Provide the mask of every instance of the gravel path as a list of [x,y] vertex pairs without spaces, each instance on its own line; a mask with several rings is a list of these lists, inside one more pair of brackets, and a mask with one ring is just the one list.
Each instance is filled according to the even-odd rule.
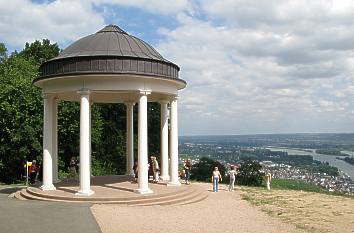
[[139,207],[133,207],[114,205],[93,205],[91,209],[103,233],[114,233],[118,232],[131,233],[146,232],[163,233],[167,232],[171,233],[184,232],[221,232],[225,233],[230,232],[243,232],[299,232],[294,226],[282,223],[280,220],[270,217],[256,208],[252,206],[241,198],[238,192],[228,192],[222,189],[217,193],[213,193],[209,191],[211,185],[205,184],[192,184],[195,185],[201,185],[209,195],[207,199],[201,202],[182,206],[161,206]]

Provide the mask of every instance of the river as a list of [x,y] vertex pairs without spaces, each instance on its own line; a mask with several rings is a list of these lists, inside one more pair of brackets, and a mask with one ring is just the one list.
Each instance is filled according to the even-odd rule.
[[[342,160],[337,159],[336,157],[343,157],[344,159],[344,156],[337,156],[321,154],[316,153],[315,150],[311,149],[306,149],[307,151],[296,149],[285,148],[275,147],[268,147],[265,149],[268,149],[272,151],[282,151],[286,152],[290,155],[309,155],[313,156],[313,159],[316,160],[323,162],[327,162],[332,166],[336,167],[342,171],[346,173],[353,179],[354,177],[354,166]],[[342,153],[348,154],[352,156],[354,155],[354,152],[350,151],[342,151]],[[313,152],[308,152],[311,151]]]

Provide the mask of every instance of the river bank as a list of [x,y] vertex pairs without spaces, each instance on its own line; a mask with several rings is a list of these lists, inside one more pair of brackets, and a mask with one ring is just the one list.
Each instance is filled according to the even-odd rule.
[[[332,166],[336,167],[340,170],[347,174],[347,175],[351,177],[352,181],[354,178],[354,166],[342,160],[342,157],[344,158],[347,156],[337,156],[321,154],[316,153],[314,149],[297,149],[281,147],[273,147],[270,146],[265,148],[268,149],[272,151],[281,151],[286,152],[290,155],[309,155],[313,156],[313,159],[322,162],[327,162]],[[349,151],[342,151],[342,153],[348,154],[350,155]],[[350,152],[353,153],[354,155],[354,152]]]

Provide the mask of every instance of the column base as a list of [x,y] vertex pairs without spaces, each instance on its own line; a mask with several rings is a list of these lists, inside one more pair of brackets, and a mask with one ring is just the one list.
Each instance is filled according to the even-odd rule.
[[47,191],[56,190],[56,187],[52,184],[50,185],[43,185],[39,188],[43,191]]
[[167,186],[181,186],[181,183],[179,181],[175,182],[174,182],[170,181],[172,182],[167,183]]
[[125,175],[130,177],[134,177],[136,175],[133,173],[125,173]]
[[146,189],[138,189],[134,190],[135,193],[142,194],[150,194],[154,192],[150,189],[148,188]]
[[165,181],[169,181],[170,180],[170,176],[160,176],[160,180]]
[[94,191],[90,190],[81,191],[81,190],[77,192],[76,191],[75,196],[90,196],[94,194]]
[[62,181],[59,179],[55,179],[57,180],[53,180],[53,183],[58,183]]

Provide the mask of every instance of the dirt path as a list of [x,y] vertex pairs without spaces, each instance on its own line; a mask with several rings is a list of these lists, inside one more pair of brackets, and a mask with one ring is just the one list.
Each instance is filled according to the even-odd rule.
[[[180,232],[221,232],[225,233],[246,232],[300,232],[292,225],[283,223],[279,220],[266,215],[257,208],[253,207],[246,201],[242,200],[238,192],[229,192],[221,190],[217,193],[210,193],[208,198],[202,202],[181,206],[162,206],[140,207],[131,207],[115,205],[93,205],[91,209],[103,233],[123,232],[125,233],[152,232],[156,233],[163,232],[175,233]],[[207,193],[211,185],[203,184],[192,184],[195,185],[201,185]]]

